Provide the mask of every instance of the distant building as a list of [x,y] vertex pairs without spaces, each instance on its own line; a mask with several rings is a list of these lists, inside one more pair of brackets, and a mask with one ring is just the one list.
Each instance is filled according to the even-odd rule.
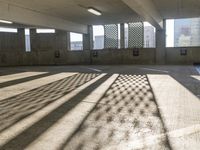
[[75,42],[71,42],[71,50],[83,50],[83,42],[81,41],[73,41]]
[[144,29],[144,48],[152,48],[156,47],[155,42],[155,28],[152,26],[145,26]]
[[174,21],[174,46],[176,47],[193,46],[200,46],[200,18],[194,18],[190,19],[178,19]]
[[[156,41],[155,34],[155,28],[152,26],[145,26],[144,29],[144,48],[154,48],[155,46],[155,39]],[[94,49],[103,49],[104,47],[104,36],[102,35],[100,36],[95,36],[94,41]],[[125,28],[125,48],[128,48],[128,28]],[[120,40],[118,42],[119,44],[119,48],[120,46]]]
[[[144,26],[144,48],[154,48],[155,46],[155,39],[156,41],[155,32],[155,28],[152,26]],[[128,28],[125,28],[125,48],[128,48]]]
[[100,36],[95,36],[94,43],[94,49],[103,49],[104,47],[104,36],[102,35]]
[[196,19],[192,19],[191,28],[191,36],[192,34],[191,39],[191,46],[200,46],[200,18],[194,18]]

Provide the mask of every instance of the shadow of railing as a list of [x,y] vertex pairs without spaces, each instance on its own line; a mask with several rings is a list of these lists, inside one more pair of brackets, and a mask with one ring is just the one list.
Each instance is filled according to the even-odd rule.
[[[80,125],[66,141],[63,145],[60,145],[60,150],[68,149],[79,150],[93,150],[116,149],[156,149],[172,149],[166,132],[167,132],[165,125],[163,121],[150,84],[146,75],[120,75],[118,78],[111,86],[105,94],[83,120]],[[156,135],[161,135],[152,143],[148,144],[148,140],[155,140]]]
[[22,119],[41,109],[51,103],[55,101],[64,96],[71,91],[82,85],[98,76],[98,74],[95,74],[90,73],[86,74],[77,74],[51,83],[40,87],[29,91],[10,98],[5,99],[0,101],[0,132],[11,126]]
[[[1,149],[24,149],[41,135],[46,131],[60,119],[76,106],[78,104],[95,89],[102,83],[109,78],[110,75],[107,75],[99,79],[88,87],[84,89],[72,98],[70,99],[60,106],[53,111],[48,114],[43,118],[33,125],[11,140],[1,147],[0,148]],[[42,106],[46,105],[53,100],[55,100],[62,96],[66,94],[70,91],[97,76],[97,74],[80,74],[72,77],[68,79],[64,79],[59,81],[40,88],[35,91],[30,92],[30,94],[33,93],[33,95],[38,93],[39,91],[41,97],[35,96],[32,100],[34,99],[36,103],[41,102]],[[33,108],[29,108],[24,110],[23,112],[29,112],[29,109],[33,109],[34,107]],[[29,97],[33,97],[31,95],[27,94],[25,94],[25,96]],[[21,99],[24,96],[20,95]],[[46,99],[46,104],[43,104],[45,101]],[[27,101],[31,102],[31,100]],[[7,106],[9,105],[8,103]]]

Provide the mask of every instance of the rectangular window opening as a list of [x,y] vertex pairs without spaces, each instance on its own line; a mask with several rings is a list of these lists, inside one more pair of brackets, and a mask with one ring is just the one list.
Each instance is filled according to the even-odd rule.
[[36,29],[36,33],[39,33],[37,34],[42,33],[55,33],[55,29]]
[[118,25],[118,49],[122,48],[121,47],[121,32],[120,27],[121,27],[119,23]]
[[166,20],[166,47],[196,47],[200,46],[200,18],[188,18],[186,19],[170,19]]
[[0,27],[0,32],[14,33],[17,33],[18,32],[16,28],[12,28]]
[[125,48],[128,48],[128,24],[126,22],[124,25],[125,30],[124,28],[125,32]]
[[93,42],[94,40],[93,44],[94,42],[93,49],[95,50],[99,50],[104,49],[104,29],[103,25],[94,25],[93,28]]
[[74,51],[79,50],[83,50],[83,34],[76,33],[70,32],[70,49]]
[[31,52],[31,47],[30,34],[30,29],[25,29],[25,51],[27,52]]
[[151,25],[151,24],[147,22],[143,22],[144,28],[144,48],[155,48],[156,46],[156,31],[155,27]]
[[[144,29],[143,33],[144,31],[143,38],[143,47],[146,48],[155,48],[156,46],[156,28],[149,23],[147,22],[143,22]],[[125,32],[125,48],[129,48],[129,44],[128,46],[129,40],[129,30],[128,23],[126,23],[124,24]]]

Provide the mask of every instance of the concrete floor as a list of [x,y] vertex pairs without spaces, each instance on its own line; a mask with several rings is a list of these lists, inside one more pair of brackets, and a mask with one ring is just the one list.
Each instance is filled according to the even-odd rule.
[[163,150],[200,150],[200,75],[194,66],[62,66],[52,67],[48,67],[28,67],[0,68],[0,149],[5,150],[21,150],[25,149],[36,150],[132,150],[138,149]]

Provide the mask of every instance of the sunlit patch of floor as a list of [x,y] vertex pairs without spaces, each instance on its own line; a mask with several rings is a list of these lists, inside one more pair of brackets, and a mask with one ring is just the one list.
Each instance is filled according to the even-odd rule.
[[61,149],[70,150],[152,150],[200,150],[200,100],[199,96],[200,92],[200,77],[195,67],[191,66],[88,66],[57,66],[59,67],[24,68],[20,69],[16,68],[18,71],[10,73],[11,69],[7,72],[1,73],[0,82],[0,149],[7,150],[11,149],[46,150],[57,150]]
[[[170,149],[167,137],[164,133],[165,133],[165,128],[161,117],[158,110],[156,102],[147,78],[145,75],[120,75],[118,79],[114,83],[95,107],[84,120],[78,129],[69,140],[68,140],[63,148],[67,150],[71,149],[76,150],[82,149],[87,150],[92,149],[90,150],[120,149],[133,149],[140,148],[165,149]],[[137,140],[140,139],[144,139],[149,136],[156,135],[163,134],[162,138],[158,138],[157,142],[152,140],[150,144],[144,140]],[[139,141],[136,143],[133,141]]]

